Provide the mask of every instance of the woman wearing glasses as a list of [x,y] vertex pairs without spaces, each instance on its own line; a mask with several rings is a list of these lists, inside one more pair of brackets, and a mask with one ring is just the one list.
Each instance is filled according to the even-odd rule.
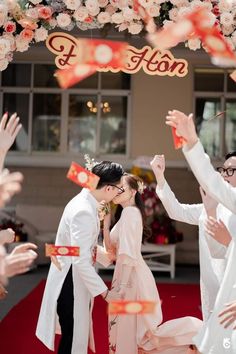
[[144,208],[141,195],[144,186],[142,180],[136,176],[126,173],[122,179],[124,191],[119,193],[113,200],[114,204],[119,204],[116,215],[118,220],[110,232],[111,217],[109,213],[104,219],[104,240],[107,251],[112,252],[116,257],[116,264],[112,282],[112,289],[118,291],[122,299],[134,301],[139,300],[143,300],[154,301],[157,305],[153,314],[139,315],[120,315],[110,316],[109,321],[109,354],[116,354],[159,353],[168,354],[181,353],[187,353],[189,346],[192,342],[192,336],[197,333],[201,325],[201,321],[191,317],[169,321],[162,325],[162,314],[161,303],[154,278],[150,270],[143,259],[141,252],[142,241],[149,236],[149,230],[146,222]]

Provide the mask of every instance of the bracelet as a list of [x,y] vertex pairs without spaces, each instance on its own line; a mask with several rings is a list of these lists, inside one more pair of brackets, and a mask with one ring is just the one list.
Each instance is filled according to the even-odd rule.
[[105,300],[107,297],[109,292],[108,288],[106,294],[103,298]]

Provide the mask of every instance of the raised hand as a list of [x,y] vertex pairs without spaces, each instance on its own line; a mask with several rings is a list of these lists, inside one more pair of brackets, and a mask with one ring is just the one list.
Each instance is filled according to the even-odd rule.
[[30,266],[33,262],[37,256],[37,254],[33,251],[29,250],[29,251],[23,253],[15,254],[10,254],[5,257],[4,272],[3,276],[8,277],[6,278],[11,277],[15,275],[20,274],[27,272],[30,268]]
[[165,156],[163,155],[155,155],[153,159],[150,163],[152,169],[155,175],[157,182],[160,187],[164,184],[165,178],[164,179],[165,165]]
[[218,203],[218,201],[217,201],[204,191],[200,185],[199,190],[201,195],[202,201],[204,205],[207,215],[216,218],[216,210]]
[[0,244],[11,243],[13,242],[15,238],[15,234],[14,230],[13,230],[10,228],[3,230],[0,231]]
[[179,136],[183,137],[187,142],[188,147],[191,148],[196,143],[198,139],[193,119],[193,115],[191,114],[188,116],[183,113],[183,112],[176,110],[171,110],[173,111],[168,111],[168,115],[166,117],[166,124],[174,128],[176,128],[176,134]]
[[36,250],[37,248],[38,247],[34,244],[29,242],[26,243],[24,243],[17,246],[12,250],[11,255],[21,254],[29,252],[29,251],[36,256],[38,255],[32,250]]
[[227,303],[225,310],[221,311],[218,316],[221,320],[220,319],[220,324],[222,324],[224,328],[227,328],[233,324],[233,330],[235,330],[236,328],[236,300],[232,302],[228,304]]
[[8,150],[9,150],[13,143],[22,126],[23,125],[19,123],[20,119],[17,115],[17,113],[12,114],[8,120],[8,113],[5,113],[2,117],[2,118],[0,122],[0,152],[2,152],[6,154]]
[[214,218],[210,216],[206,221],[205,224],[205,229],[206,233],[210,235],[212,237],[217,241],[225,246],[228,246],[232,239],[232,238],[228,230],[223,222],[223,221],[220,220],[218,221]]
[[15,172],[11,173],[7,170],[5,168],[0,174],[0,207],[4,207],[5,203],[9,201],[13,195],[21,191],[21,184],[23,180],[23,175],[19,172]]

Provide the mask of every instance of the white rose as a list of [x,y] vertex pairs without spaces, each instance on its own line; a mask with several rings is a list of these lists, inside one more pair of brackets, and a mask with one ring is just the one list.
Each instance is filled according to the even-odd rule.
[[2,13],[0,13],[0,26],[3,26],[7,19],[7,17]]
[[149,16],[154,17],[156,17],[160,15],[160,7],[154,4],[151,6],[146,8],[146,10]]
[[227,26],[221,26],[221,29],[224,35],[229,36],[234,30],[234,29],[233,25],[229,26],[225,27]]
[[89,15],[93,16],[94,17],[98,15],[100,11],[100,9],[98,6],[97,8],[89,10]]
[[71,19],[69,15],[65,13],[59,13],[61,14],[57,15],[56,19],[59,27],[61,27],[61,28],[69,26],[71,22]]
[[178,15],[178,9],[176,7],[172,8],[169,12],[169,16],[170,20],[175,21],[177,21]]
[[9,41],[5,38],[0,38],[0,54],[4,56],[10,51],[10,45]]
[[110,4],[106,7],[106,12],[107,12],[111,15],[112,15],[118,10]]
[[218,7],[220,12],[228,12],[232,9],[233,1],[231,0],[219,0]]
[[77,10],[81,4],[81,0],[64,0],[64,2],[69,10]]
[[145,8],[152,6],[154,2],[154,0],[139,0],[139,4]]
[[6,69],[8,65],[9,62],[8,61],[5,57],[4,59],[1,59],[0,62],[0,71],[2,71]]
[[29,43],[28,41],[23,39],[20,35],[18,35],[15,37],[16,51],[22,52],[27,51],[29,47]]
[[35,30],[35,38],[34,38],[36,42],[45,41],[48,36],[48,32],[45,28],[41,26],[41,27]]
[[49,21],[49,24],[52,29],[56,27],[57,25],[57,20],[55,18],[51,18]]
[[231,39],[234,45],[236,46],[236,30],[232,33],[231,38]]
[[190,49],[195,51],[196,50],[201,48],[201,42],[199,38],[192,38],[194,39],[189,39],[187,43],[187,44],[189,48]]
[[74,13],[73,16],[77,22],[78,21],[83,22],[88,16],[88,11],[86,7],[84,6],[79,7]]
[[97,17],[98,22],[103,24],[104,23],[109,23],[111,19],[111,17],[109,13],[107,12],[100,12]]
[[118,27],[118,31],[120,32],[126,30],[128,28],[128,24],[127,23],[123,23],[120,25],[115,26]]
[[28,17],[32,18],[33,19],[38,19],[38,11],[36,7],[32,8],[30,8],[25,11],[25,15]]
[[1,38],[3,38],[7,40],[10,46],[10,50],[13,51],[16,49],[15,40],[15,39],[14,35],[13,35],[9,33],[4,33]]
[[134,16],[134,13],[133,9],[132,9],[128,7],[126,8],[124,8],[122,12],[123,16],[125,21],[132,21]]
[[191,13],[191,9],[188,7],[181,7],[178,12],[178,19],[181,19],[182,16],[185,16]]
[[104,7],[108,5],[108,0],[98,0],[98,4],[100,7]]
[[234,18],[232,14],[228,12],[225,12],[221,14],[220,18],[220,22],[223,26],[227,27],[233,25],[234,22]]
[[93,12],[93,13],[97,11],[98,14],[100,10],[99,7],[99,5],[97,0],[86,0],[85,3],[85,5],[89,13]]
[[30,2],[35,5],[36,5],[42,2],[42,0],[30,0]]
[[194,10],[200,7],[203,7],[204,6],[202,1],[200,0],[193,0],[190,4],[191,9]]
[[116,12],[118,13],[114,13],[111,17],[112,24],[113,23],[118,24],[122,24],[120,23],[124,22],[124,18],[121,12]]
[[4,3],[0,3],[0,14],[1,14],[6,17],[8,12],[8,8],[7,7]]
[[110,1],[110,5],[116,8],[119,6],[119,0],[110,0],[109,3]]
[[131,23],[128,27],[128,32],[134,35],[140,33],[142,30],[143,29],[143,25],[141,24],[135,23]]
[[122,9],[128,7],[129,3],[128,4],[128,0],[119,0],[117,5],[119,9]]

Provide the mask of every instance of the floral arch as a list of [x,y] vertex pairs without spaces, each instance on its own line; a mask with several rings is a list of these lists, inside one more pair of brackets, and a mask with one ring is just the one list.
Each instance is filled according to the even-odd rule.
[[[48,36],[50,30],[57,28],[69,31],[76,27],[80,30],[84,31],[88,29],[101,29],[105,26],[113,26],[117,31],[129,33],[131,35],[138,35],[145,30],[145,24],[142,18],[134,9],[134,2],[138,2],[145,10],[149,16],[153,18],[156,25],[160,28],[168,26],[171,23],[177,21],[179,17],[190,12],[199,6],[207,9],[211,16],[212,26],[218,27],[232,49],[234,50],[236,46],[236,0],[220,0],[216,1],[208,0],[99,0],[2,0],[0,4],[0,24],[1,28],[0,47],[0,71],[5,70],[12,59],[14,51],[22,52],[27,51],[30,45],[37,42],[45,41]],[[189,49],[194,50],[201,48],[201,43],[200,39],[196,37],[191,37],[184,43]]]

